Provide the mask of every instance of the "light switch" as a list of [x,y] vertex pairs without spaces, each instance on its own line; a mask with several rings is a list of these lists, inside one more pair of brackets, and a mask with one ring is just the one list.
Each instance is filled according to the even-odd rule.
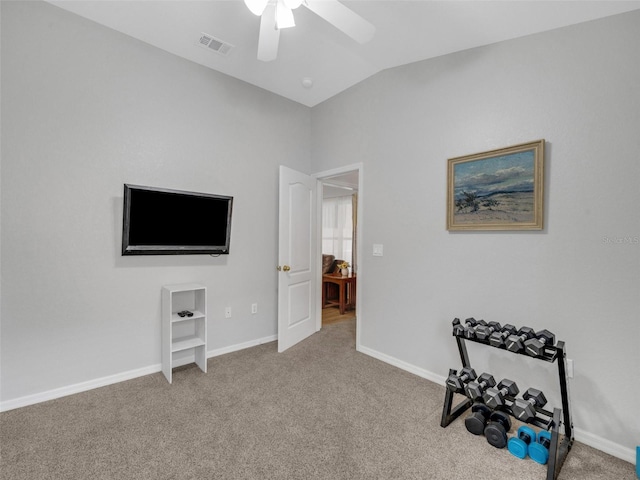
[[381,244],[373,244],[373,256],[383,256],[383,245]]

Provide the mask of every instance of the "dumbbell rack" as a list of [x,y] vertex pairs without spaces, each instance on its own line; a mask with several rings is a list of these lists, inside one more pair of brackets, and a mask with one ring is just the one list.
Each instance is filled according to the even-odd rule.
[[[570,409],[569,395],[567,377],[566,355],[565,342],[559,341],[553,346],[545,346],[544,355],[540,357],[531,357],[523,352],[515,353],[502,348],[500,350],[518,355],[524,355],[528,358],[534,358],[551,363],[557,362],[562,404],[562,409],[556,408],[551,412],[542,408],[534,407],[537,413],[536,418],[527,423],[551,431],[551,442],[549,448],[549,458],[547,466],[547,480],[555,480],[558,476],[564,462],[573,444],[573,426]],[[441,427],[445,428],[463,413],[471,407],[473,402],[467,398],[453,407],[454,393],[447,388],[445,396],[441,421]],[[455,336],[463,367],[471,368],[465,341],[469,341],[493,347],[488,342],[475,339],[471,339],[460,336]],[[511,405],[516,398],[506,396],[507,405]],[[564,425],[564,437],[560,440],[560,425]],[[449,374],[457,374],[456,370],[450,369]],[[506,412],[512,415],[511,408],[507,407]]]

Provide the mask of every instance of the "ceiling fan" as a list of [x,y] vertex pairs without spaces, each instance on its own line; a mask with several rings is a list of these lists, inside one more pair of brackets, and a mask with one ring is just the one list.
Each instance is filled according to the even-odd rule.
[[257,59],[265,62],[274,60],[277,56],[280,33],[281,29],[295,26],[293,10],[302,5],[310,10],[361,44],[370,41],[375,32],[375,27],[370,23],[337,0],[243,0],[250,11],[261,18]]

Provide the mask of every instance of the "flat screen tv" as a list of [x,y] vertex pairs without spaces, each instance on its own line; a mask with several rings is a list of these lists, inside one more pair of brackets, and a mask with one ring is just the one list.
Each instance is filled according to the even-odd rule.
[[124,184],[124,197],[122,255],[144,255],[229,254],[233,197],[227,196]]

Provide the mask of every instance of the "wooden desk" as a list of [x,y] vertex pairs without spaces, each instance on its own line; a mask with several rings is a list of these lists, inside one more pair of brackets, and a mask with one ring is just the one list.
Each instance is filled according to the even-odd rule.
[[[324,274],[323,277],[322,297],[323,296],[322,304],[324,309],[325,307],[338,305],[341,316],[347,308],[355,308],[356,292],[356,275],[350,274],[347,276],[343,276],[340,274]],[[338,295],[337,299],[328,298],[328,293],[327,291],[329,284],[334,284],[338,286]]]

